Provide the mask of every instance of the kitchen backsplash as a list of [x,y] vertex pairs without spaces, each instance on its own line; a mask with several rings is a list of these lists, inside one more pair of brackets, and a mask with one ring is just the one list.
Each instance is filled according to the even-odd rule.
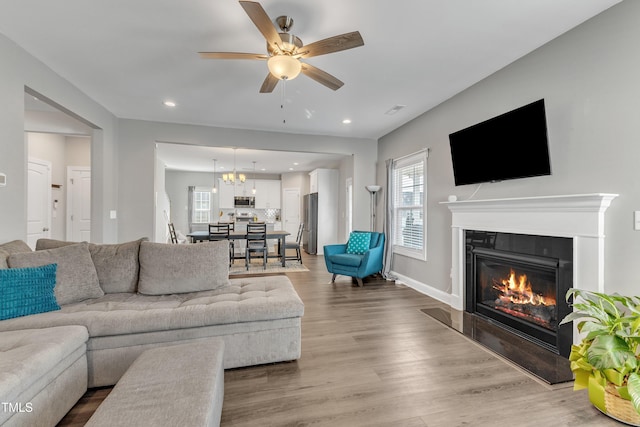
[[214,221],[235,221],[235,218],[239,216],[245,216],[252,217],[255,215],[259,221],[274,222],[279,222],[281,219],[281,213],[280,209],[248,209],[239,208],[235,209],[220,209],[217,218],[214,215]]

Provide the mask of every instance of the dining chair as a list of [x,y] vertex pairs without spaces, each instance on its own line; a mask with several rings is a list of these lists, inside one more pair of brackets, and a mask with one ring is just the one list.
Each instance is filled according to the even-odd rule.
[[233,240],[229,239],[230,227],[229,223],[220,223],[216,224],[209,224],[209,241],[229,240],[229,264],[230,266],[233,260],[234,248],[234,244]]
[[[285,242],[285,260],[297,260],[302,265],[301,247],[301,243],[304,226],[304,223],[300,223],[297,234],[295,242]],[[296,256],[286,256],[286,249],[292,249],[296,251]]]
[[170,239],[172,244],[177,244],[178,242],[177,234],[173,223],[168,223]]
[[247,224],[245,258],[245,264],[247,271],[249,268],[249,264],[251,260],[251,253],[262,253],[263,261],[263,268],[266,269],[268,250],[266,235],[266,224],[259,224],[249,223]]

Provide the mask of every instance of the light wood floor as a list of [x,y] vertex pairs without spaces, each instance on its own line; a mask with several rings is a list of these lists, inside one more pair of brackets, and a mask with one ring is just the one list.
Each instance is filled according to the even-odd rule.
[[[420,311],[437,302],[411,289],[381,280],[370,280],[363,289],[352,284],[350,278],[340,277],[332,286],[321,257],[305,256],[304,263],[311,271],[288,274],[306,306],[302,326],[302,357],[297,361],[225,371],[225,392],[221,426],[447,426],[620,426],[591,407],[585,391],[574,392],[568,384],[552,387],[540,382]],[[59,425],[81,426],[109,392],[109,388],[90,390]]]

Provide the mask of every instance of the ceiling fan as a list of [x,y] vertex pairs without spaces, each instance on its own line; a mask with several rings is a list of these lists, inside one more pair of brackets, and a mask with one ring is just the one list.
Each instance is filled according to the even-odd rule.
[[279,32],[273,24],[263,8],[258,2],[246,1],[239,1],[240,4],[267,41],[267,54],[260,54],[229,52],[198,52],[203,59],[233,59],[266,60],[269,72],[260,89],[260,93],[272,93],[279,80],[291,80],[297,77],[300,72],[321,84],[335,91],[343,86],[343,82],[322,70],[307,63],[302,62],[301,59],[332,53],[357,47],[364,45],[364,41],[358,31],[335,36],[306,45],[296,36],[289,32],[293,24],[293,18],[286,16],[280,16],[274,20],[280,30]]

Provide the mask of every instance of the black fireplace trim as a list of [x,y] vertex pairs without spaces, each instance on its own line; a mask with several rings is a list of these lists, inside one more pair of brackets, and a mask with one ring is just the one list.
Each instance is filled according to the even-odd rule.
[[[555,269],[558,282],[562,281],[571,288],[573,281],[573,241],[568,238],[557,238],[562,249],[555,249],[555,244],[550,252],[546,246],[544,250],[537,249],[528,251],[517,252],[498,249],[501,237],[507,240],[521,237],[532,241],[537,238],[549,239],[549,236],[536,236],[494,232],[479,232],[471,230],[466,230],[466,290],[467,296],[473,295],[473,298],[466,297],[465,311],[486,320],[554,353],[568,358],[573,338],[573,329],[571,324],[559,325],[554,333],[532,323],[524,324],[524,332],[517,329],[523,329],[523,323],[499,311],[483,305],[476,308],[474,284],[470,280],[476,276],[474,254],[479,254],[483,257],[492,259],[513,261],[522,264]],[[565,300],[564,290],[558,288],[556,298],[558,322],[572,311]],[[487,239],[486,235],[490,235],[491,239]],[[529,245],[534,248],[538,245]]]

